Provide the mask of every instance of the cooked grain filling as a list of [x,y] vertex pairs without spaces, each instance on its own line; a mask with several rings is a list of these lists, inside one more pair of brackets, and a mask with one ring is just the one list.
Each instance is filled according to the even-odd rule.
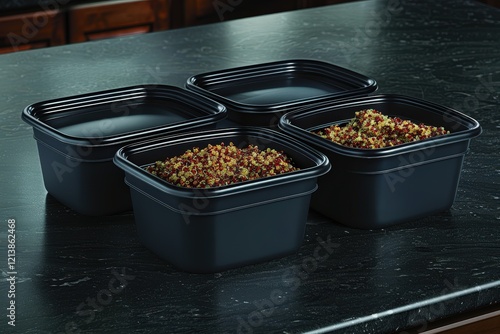
[[418,124],[408,120],[404,120],[398,117],[390,117],[382,114],[378,111],[374,109],[364,109],[356,112],[354,118],[349,121],[345,126],[334,125],[312,133],[314,133],[324,138],[348,147],[374,149],[394,146],[438,136],[450,133],[442,127],[438,127],[427,125],[422,123]]

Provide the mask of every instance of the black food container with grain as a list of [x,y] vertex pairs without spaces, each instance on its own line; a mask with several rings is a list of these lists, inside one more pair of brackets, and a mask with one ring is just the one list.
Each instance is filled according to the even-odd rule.
[[[350,98],[339,101],[330,101],[319,106],[309,107],[288,113],[281,118],[279,126],[286,133],[316,148],[327,155],[332,165],[332,170],[318,180],[319,190],[313,194],[310,207],[334,220],[353,228],[372,229],[384,228],[391,225],[410,221],[450,209],[454,201],[462,168],[462,163],[471,139],[481,134],[481,127],[477,121],[453,109],[416,98],[398,95],[380,95],[376,96]],[[435,126],[442,126],[451,133],[445,135],[386,148],[374,149],[360,149],[347,147],[322,138],[312,132],[325,128],[333,124],[344,124],[354,117],[355,112],[364,109],[375,109],[386,115]]]
[[375,80],[347,69],[322,61],[306,59],[292,59],[233,68],[194,75],[188,79],[186,85],[187,89],[197,92],[225,105],[228,110],[228,120],[237,125],[269,127],[277,130],[280,117],[287,112],[314,103],[354,96],[364,96],[373,92],[378,88]]
[[123,183],[124,173],[111,162],[117,150],[127,144],[163,135],[203,128],[215,128],[215,123],[225,118],[227,108],[216,102],[181,88],[163,85],[141,85],[51,100],[30,105],[23,110],[22,119],[33,127],[34,137],[36,139],[45,187],[49,194],[65,205],[81,214],[90,215],[107,215],[132,210],[129,188]]
[[[276,131],[262,128],[243,127],[213,130],[192,134],[181,134],[125,146],[117,152],[114,161],[126,173],[125,182],[130,186],[135,220],[139,238],[143,245],[162,258],[180,269],[190,272],[203,273],[216,272],[281,257],[296,252],[303,240],[311,195],[317,188],[317,177],[329,171],[330,165],[326,156],[290,137]],[[145,167],[157,161],[181,154],[194,147],[204,148],[209,144],[216,145],[223,142],[227,145],[232,141],[238,148],[256,144],[260,149],[271,148],[282,151],[289,156],[300,170],[274,176],[217,187],[203,189],[182,187],[171,184],[147,172]]]

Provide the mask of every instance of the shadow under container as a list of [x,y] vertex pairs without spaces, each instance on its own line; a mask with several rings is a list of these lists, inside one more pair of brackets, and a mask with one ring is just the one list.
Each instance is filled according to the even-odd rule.
[[355,96],[364,96],[374,92],[377,88],[376,81],[358,73],[323,61],[304,59],[292,59],[215,71],[192,76],[187,80],[186,88],[199,93],[221,103],[228,108],[228,119],[236,125],[253,126],[258,126],[277,129],[280,117],[287,112],[315,103]]
[[[199,273],[210,273],[260,262],[294,253],[301,245],[304,235],[311,195],[317,188],[317,177],[329,171],[330,165],[326,156],[284,134],[272,130],[248,127],[222,129],[190,134],[182,134],[126,146],[118,151],[114,161],[126,174],[125,182],[130,186],[138,236],[142,244],[163,259],[185,271]],[[284,153],[291,158],[299,170],[274,176],[217,187],[203,189],[182,187],[171,184],[147,172],[144,168],[156,161],[179,155],[194,147],[205,147],[209,144],[217,145],[223,142],[226,146],[231,142],[242,149],[250,144],[257,145],[260,149],[273,148]]]
[[22,114],[22,120],[33,126],[34,138],[36,139],[45,187],[49,194],[63,204],[81,214],[90,215],[107,215],[132,210],[129,188],[123,183],[124,173],[112,163],[113,157],[118,149],[127,144],[160,136],[200,128],[213,128],[217,122],[226,117],[226,108],[216,102],[181,88],[162,85],[142,85],[86,94],[27,105]]
[[[338,222],[351,227],[365,229],[376,229],[414,220],[450,209],[455,199],[464,157],[468,149],[471,138],[478,136],[482,132],[479,123],[470,117],[450,108],[415,98],[397,95],[380,95],[361,98],[350,98],[292,112],[283,116],[280,121],[280,128],[286,133],[311,145],[327,155],[332,165],[331,171],[318,180],[318,191],[312,196],[311,208]],[[338,144],[311,133],[335,124],[345,124],[355,116],[355,112],[364,109],[375,109],[386,115],[444,128],[451,132],[445,135],[391,147],[376,149],[364,149],[352,148]]]

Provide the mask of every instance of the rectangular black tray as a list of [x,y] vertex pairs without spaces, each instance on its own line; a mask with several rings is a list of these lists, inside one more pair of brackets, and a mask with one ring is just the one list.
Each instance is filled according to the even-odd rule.
[[[340,101],[333,101],[286,114],[280,119],[280,128],[286,133],[311,145],[327,155],[332,164],[332,170],[318,181],[319,188],[311,200],[311,207],[334,220],[352,227],[368,229],[381,228],[398,223],[406,222],[449,209],[453,204],[457,189],[463,161],[471,139],[481,133],[481,127],[477,121],[453,109],[416,98],[397,95],[380,95],[375,96],[351,98]],[[360,149],[347,147],[322,138],[311,132],[329,126],[334,123],[344,122],[354,117],[355,112],[363,109],[376,109],[384,114],[436,126],[442,126],[451,132],[450,134],[391,147],[378,149]]]
[[364,96],[376,90],[377,86],[375,81],[353,71],[328,63],[316,60],[298,59],[273,62],[241,67],[195,75],[187,80],[186,87],[222,103],[228,108],[228,119],[240,125],[252,125],[276,128],[280,117],[287,112],[314,103],[354,96]]
[[[300,247],[303,239],[311,195],[317,188],[317,177],[329,171],[330,165],[326,156],[284,134],[272,130],[255,128],[229,128],[196,133],[181,134],[125,146],[117,152],[114,161],[126,173],[126,182],[131,188],[134,213],[139,237],[142,243],[153,252],[183,270],[201,273],[214,272],[263,261],[293,253]],[[260,149],[271,148],[285,152],[301,170],[265,178],[237,183],[225,186],[202,189],[175,186],[147,172],[144,167],[157,161],[181,154],[194,147],[205,147],[209,144],[216,145],[223,142],[227,145],[232,142],[237,146],[258,145]]]
[[32,126],[37,143],[45,187],[50,194],[62,203],[80,213],[88,215],[108,215],[132,209],[128,187],[123,183],[124,173],[114,165],[112,160],[117,150],[124,145],[154,137],[202,127],[215,127],[215,123],[225,118],[227,109],[218,103],[193,92],[177,87],[161,85],[143,85],[81,95],[37,103],[27,106],[22,113],[22,119]]

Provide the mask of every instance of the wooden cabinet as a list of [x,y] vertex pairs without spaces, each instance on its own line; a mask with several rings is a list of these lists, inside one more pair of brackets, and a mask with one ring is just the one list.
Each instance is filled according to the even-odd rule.
[[494,306],[483,310],[477,310],[463,315],[459,315],[451,318],[442,320],[435,323],[425,324],[422,327],[407,331],[406,332],[410,334],[496,334],[500,333],[500,310],[498,306]]
[[181,25],[187,26],[211,23],[240,18],[266,14],[298,9],[297,5],[300,1],[264,0],[254,0],[250,1],[238,0],[185,0],[183,10],[183,21]]
[[135,0],[101,1],[97,0],[86,4],[62,6],[56,10],[36,10],[23,13],[4,16],[0,16],[0,53],[5,53],[58,45],[136,34],[169,29],[171,14],[170,5],[172,0]]
[[132,0],[128,1],[115,1],[82,5],[73,7],[68,10],[69,40],[70,43],[87,41],[127,35],[145,33],[168,29],[170,25],[169,21],[170,17],[169,12],[169,0]]
[[185,0],[180,7],[182,14],[180,19],[176,17],[175,26],[187,26],[211,23],[234,19],[280,12],[326,5],[351,1],[353,0],[292,0],[288,1],[276,0],[254,0],[250,1],[238,0]]
[[0,54],[37,48],[66,44],[66,39],[65,30],[66,30],[64,14],[58,10],[51,10],[49,11],[40,11],[3,17],[0,16]]
[[238,0],[91,0],[79,1],[79,6],[66,1],[69,5],[60,5],[57,10],[34,11],[21,14],[6,16],[0,16],[0,37],[0,53],[10,52],[70,43],[82,42],[127,35],[145,33],[162,30],[216,22],[317,6],[344,2],[353,0],[254,0],[250,1]]
[[500,8],[500,0],[479,0],[479,1],[488,5]]
[[353,0],[300,0],[300,6],[303,8],[315,7],[319,6],[337,4],[351,1]]
[[254,0],[250,1],[238,0],[115,0],[111,1],[99,0],[90,0],[78,5],[62,5],[56,10],[35,11],[21,14],[0,17],[0,37],[0,53],[4,53],[63,44],[89,41],[120,36],[145,33],[162,30],[216,22],[330,4],[344,2],[353,0]]

